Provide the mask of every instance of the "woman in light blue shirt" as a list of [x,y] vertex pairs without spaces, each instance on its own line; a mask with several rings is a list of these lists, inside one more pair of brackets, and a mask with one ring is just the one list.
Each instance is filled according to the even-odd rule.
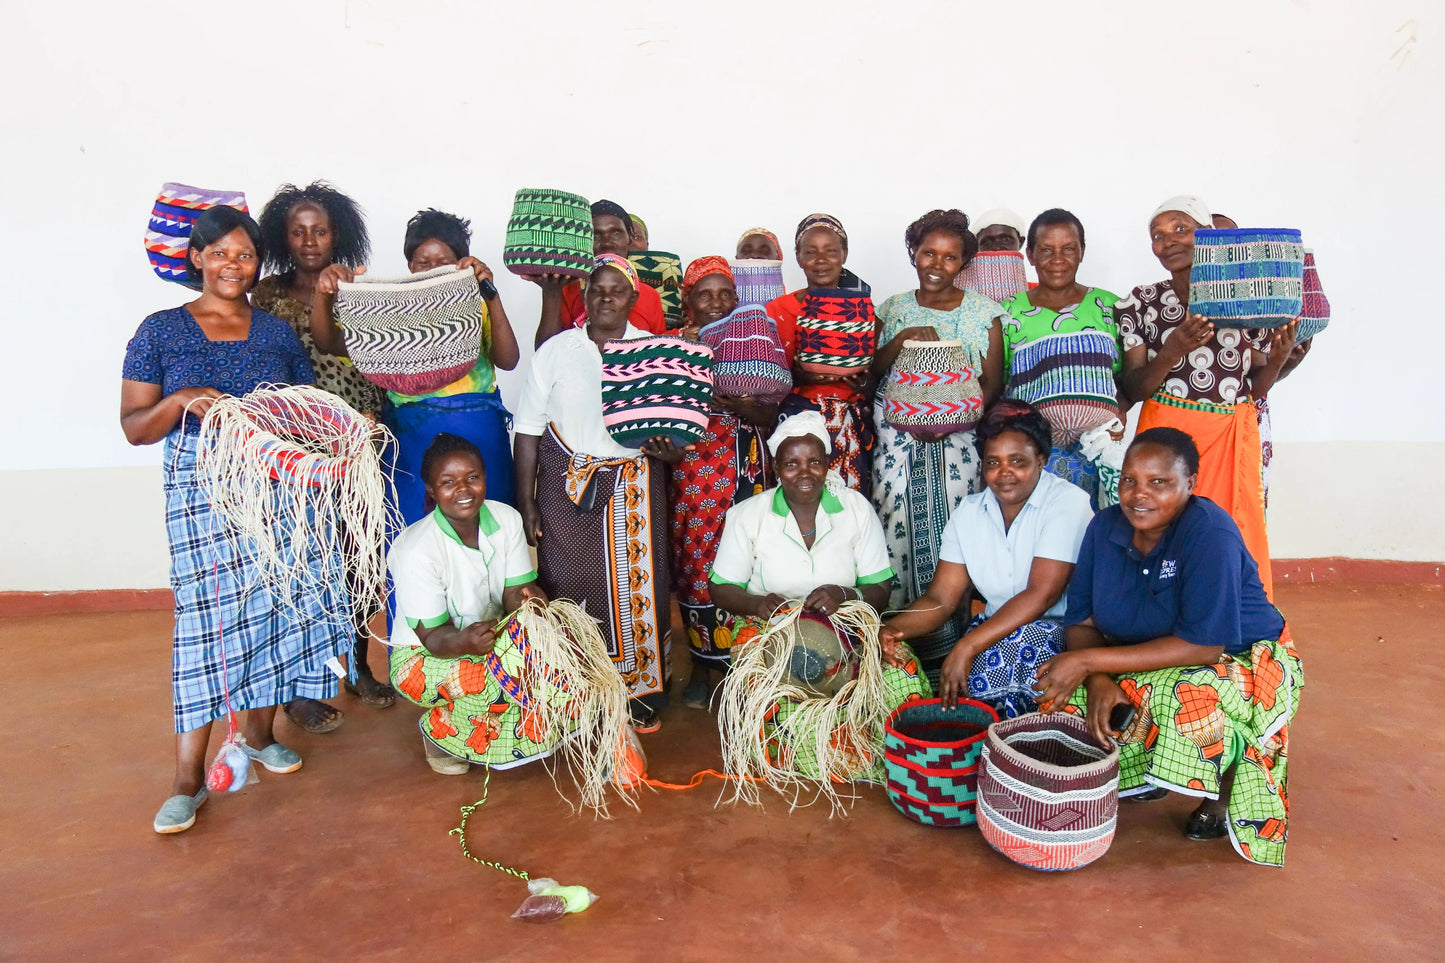
[[1053,444],[1049,424],[1030,404],[1006,399],[992,407],[977,427],[975,442],[980,456],[985,490],[964,499],[951,517],[941,539],[938,568],[926,593],[885,624],[884,637],[902,641],[932,632],[969,601],[971,587],[986,601],[985,611],[975,618],[939,666],[924,665],[941,696],[950,706],[963,696],[985,702],[1009,718],[1036,709],[1032,681],[1037,665],[1062,651],[1065,595],[1084,533],[1093,515],[1086,493],[1044,470]]

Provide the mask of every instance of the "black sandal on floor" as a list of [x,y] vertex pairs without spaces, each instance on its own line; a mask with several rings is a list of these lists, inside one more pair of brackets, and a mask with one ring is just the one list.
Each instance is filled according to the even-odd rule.
[[1163,799],[1169,794],[1169,790],[1162,787],[1156,787],[1146,792],[1121,797],[1121,801],[1131,803],[1144,803],[1157,801]]
[[1186,838],[1197,841],[1206,841],[1220,838],[1228,835],[1228,817],[1201,810],[1196,810],[1190,816],[1183,830],[1183,834]]

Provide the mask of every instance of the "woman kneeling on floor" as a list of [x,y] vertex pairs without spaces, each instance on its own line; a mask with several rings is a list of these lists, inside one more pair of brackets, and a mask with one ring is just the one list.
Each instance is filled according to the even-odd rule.
[[393,686],[409,700],[429,710],[419,721],[428,764],[439,774],[464,774],[473,762],[504,769],[550,756],[558,742],[533,723],[505,684],[519,672],[509,661],[523,658],[513,647],[498,658],[493,655],[499,617],[516,610],[527,598],[547,599],[537,587],[520,516],[511,506],[485,499],[487,481],[481,450],[469,440],[439,432],[425,452],[420,467],[426,493],[437,505],[431,514],[402,531],[389,551],[388,562],[396,590],[397,614],[392,636],[391,669]]
[[1034,673],[1040,663],[1062,651],[1066,591],[1084,533],[1093,516],[1087,493],[1045,470],[1053,447],[1050,423],[1028,403],[1005,398],[992,407],[974,431],[985,491],[965,497],[943,530],[937,568],[927,592],[886,624],[883,637],[898,640],[925,636],[947,622],[967,602],[973,586],[987,603],[983,613],[973,618],[939,666],[923,663],[931,678],[937,672],[939,694],[950,705],[963,696],[990,704],[1005,718],[1034,711]]
[[[739,647],[757,638],[790,599],[802,599],[804,612],[830,618],[846,600],[861,600],[876,609],[885,608],[893,575],[880,522],[867,498],[846,486],[829,465],[831,444],[822,414],[807,410],[786,419],[775,428],[769,441],[779,485],[729,509],[710,577],[713,603],[734,615],[732,651],[736,659]],[[927,698],[932,692],[911,650],[902,642],[884,649],[883,678],[890,704],[895,706],[911,698]],[[792,766],[809,778],[819,778],[808,733],[797,733],[791,746]],[[784,696],[769,723],[782,728],[798,705]],[[861,761],[866,771],[851,773],[852,778],[870,778],[882,772],[881,753],[874,759]]]
[[1067,651],[1039,668],[1040,708],[1086,715],[1092,736],[1102,742],[1117,734],[1120,744],[1120,795],[1153,798],[1166,789],[1205,799],[1188,819],[1184,834],[1193,840],[1229,836],[1239,854],[1260,865],[1282,865],[1287,835],[1287,739],[1304,677],[1285,619],[1266,597],[1257,567],[1232,517],[1209,499],[1193,494],[1199,467],[1199,452],[1189,435],[1170,427],[1141,432],[1128,449],[1120,479],[1120,503],[1097,514],[1085,535],[1070,588],[1065,622]]

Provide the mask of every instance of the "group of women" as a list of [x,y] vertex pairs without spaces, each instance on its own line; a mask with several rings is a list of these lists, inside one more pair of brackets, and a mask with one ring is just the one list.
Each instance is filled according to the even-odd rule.
[[[1302,355],[1292,324],[1272,333],[1219,328],[1186,310],[1193,232],[1213,219],[1198,197],[1171,198],[1149,218],[1149,239],[1169,278],[1119,297],[1077,279],[1086,249],[1083,223],[1064,209],[1045,210],[1024,231],[972,224],[960,210],[931,210],[903,232],[918,287],[880,302],[873,360],[847,375],[817,375],[794,364],[808,289],[871,291],[847,266],[848,234],[836,217],[814,213],[797,225],[791,252],[808,283],[765,304],[795,381],[782,403],[716,396],[702,439],[683,449],[662,436],[632,448],[609,435],[601,411],[602,345],[664,331],[658,299],[626,258],[639,224],[612,201],[593,205],[596,264],[585,284],[544,277],[536,347],[509,430],[493,372],[518,364],[518,342],[489,268],[470,254],[468,222],[437,210],[420,211],[407,225],[404,252],[412,272],[449,264],[474,271],[485,299],[485,337],[476,367],[454,384],[421,398],[379,392],[351,368],[330,306],[340,283],[365,270],[367,234],[354,202],[323,183],[280,190],[256,224],[241,212],[216,207],[196,221],[187,262],[200,297],[146,319],[126,351],[121,418],[128,440],[186,450],[210,399],[266,383],[317,383],[393,429],[399,509],[409,526],[392,547],[392,686],[370,677],[364,633],[284,624],[262,598],[228,598],[199,560],[193,459],[165,459],[177,616],[175,659],[177,770],[172,792],[154,822],[158,833],[188,829],[206,795],[201,773],[210,722],[222,712],[209,638],[222,617],[245,663],[230,699],[245,712],[246,751],[273,772],[302,764],[270,731],[276,705],[313,732],[340,723],[310,653],[355,650],[357,696],[383,707],[400,695],[430,710],[420,720],[426,759],[438,773],[517,764],[549,754],[479,664],[495,646],[494,619],[529,597],[574,599],[594,617],[630,693],[635,731],[655,732],[668,695],[671,599],[679,601],[694,666],[682,701],[705,708],[734,647],[748,644],[791,599],[822,618],[855,599],[885,614],[882,650],[891,698],[981,699],[1006,716],[1036,710],[1082,712],[1096,738],[1121,742],[1121,793],[1148,799],[1172,790],[1205,798],[1185,828],[1192,838],[1230,837],[1245,857],[1269,865],[1282,861],[1286,826],[1285,743],[1302,678],[1287,627],[1271,601],[1257,404]],[[1013,395],[1015,353],[1037,338],[1068,331],[1103,331],[1115,340],[1118,416],[1145,405],[1110,506],[1086,453],[1056,444],[1049,420]],[[957,341],[976,376],[986,413],[972,431],[901,431],[883,418],[879,388],[907,340]],[[1001,304],[954,284],[986,233],[991,247],[1021,245],[1039,281]],[[686,339],[738,309],[738,290],[726,256],[695,259],[682,279]],[[786,253],[774,233],[756,227],[737,240],[734,256],[782,260]],[[1136,710],[1122,729],[1110,723],[1125,702]]]

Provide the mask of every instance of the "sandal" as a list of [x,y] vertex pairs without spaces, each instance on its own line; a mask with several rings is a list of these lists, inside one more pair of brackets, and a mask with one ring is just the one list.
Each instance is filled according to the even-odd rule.
[[1189,817],[1182,834],[1189,839],[1199,841],[1206,841],[1220,838],[1228,835],[1228,817],[1218,815],[1212,812],[1197,808]]
[[344,713],[326,703],[307,698],[297,698],[286,704],[284,709],[286,717],[295,725],[304,731],[315,734],[324,734],[332,732],[344,722]]
[[1146,792],[1119,797],[1121,802],[1136,803],[1144,803],[1157,801],[1163,799],[1168,796],[1169,790],[1163,787],[1155,787]]
[[471,765],[468,760],[455,756],[437,744],[423,733],[423,741],[425,757],[429,766],[434,772],[444,775],[465,775],[469,770]]
[[242,745],[247,756],[258,763],[270,773],[284,774],[299,770],[302,766],[302,759],[299,754],[278,742],[274,742],[259,751],[249,745]]
[[359,675],[356,685],[347,680],[343,684],[345,691],[358,698],[364,703],[375,708],[387,708],[392,706],[397,698],[397,693],[390,685],[383,683],[369,675]]
[[157,813],[153,822],[153,830],[159,834],[172,834],[182,832],[188,829],[194,824],[198,808],[208,798],[209,790],[203,786],[195,795],[178,794],[168,798]]
[[638,735],[655,733],[661,729],[661,720],[658,713],[647,708],[640,713],[634,709],[632,727]]
[[706,710],[710,704],[710,686],[705,669],[691,678],[681,694],[682,703],[687,707]]

